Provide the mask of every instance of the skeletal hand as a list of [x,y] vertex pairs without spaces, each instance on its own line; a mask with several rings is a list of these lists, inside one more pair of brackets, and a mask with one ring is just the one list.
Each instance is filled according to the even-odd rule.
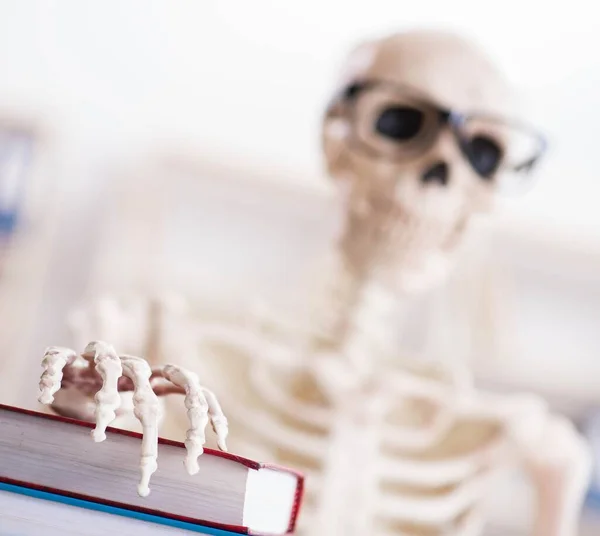
[[[226,439],[228,432],[228,422],[215,395],[200,385],[197,374],[174,365],[167,365],[151,368],[143,358],[127,355],[118,355],[111,345],[98,341],[89,343],[81,355],[68,348],[50,347],[46,350],[42,363],[43,371],[39,385],[41,392],[39,400],[42,404],[52,405],[56,393],[62,388],[75,389],[86,398],[95,399],[95,427],[92,432],[93,441],[100,442],[106,439],[106,428],[115,418],[121,402],[120,392],[133,391],[134,416],[140,421],[143,431],[141,469],[142,477],[137,491],[142,497],[149,494],[149,480],[157,468],[158,423],[159,411],[158,397],[170,394],[185,394],[184,402],[190,422],[185,441],[187,456],[184,463],[189,474],[196,474],[199,469],[197,458],[203,453],[205,440],[205,428],[209,420],[217,436],[219,449],[226,451]],[[65,411],[52,406],[57,413],[75,415],[76,408]]]

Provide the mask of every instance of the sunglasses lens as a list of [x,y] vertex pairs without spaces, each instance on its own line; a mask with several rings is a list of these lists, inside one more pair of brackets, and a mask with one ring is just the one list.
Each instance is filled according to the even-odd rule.
[[439,117],[437,111],[396,88],[378,87],[362,92],[355,96],[352,113],[353,131],[357,141],[371,153],[395,160],[404,159],[422,151],[434,140],[439,128]]
[[469,160],[477,172],[484,178],[490,178],[498,171],[520,171],[535,159],[543,149],[539,137],[518,125],[514,125],[497,119],[484,117],[472,117],[461,126],[461,134]]
[[483,178],[491,178],[500,166],[502,158],[502,147],[493,138],[485,135],[476,135],[467,141],[466,144],[469,160],[477,173]]
[[422,127],[424,120],[424,114],[419,110],[406,106],[401,106],[395,105],[384,109],[376,119],[375,124],[375,129],[377,133],[386,138],[400,142],[409,141],[418,135]]

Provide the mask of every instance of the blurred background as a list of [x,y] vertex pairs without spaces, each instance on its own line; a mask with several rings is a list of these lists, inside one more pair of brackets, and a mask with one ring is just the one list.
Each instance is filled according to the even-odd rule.
[[0,401],[34,407],[40,356],[48,344],[71,344],[65,321],[70,311],[103,292],[122,294],[172,288],[200,299],[258,295],[267,300],[302,282],[328,247],[335,226],[330,187],[322,166],[319,131],[323,110],[333,90],[341,61],[357,42],[383,33],[414,28],[452,29],[478,41],[494,57],[525,96],[527,116],[550,136],[550,153],[539,170],[534,188],[523,197],[504,199],[473,252],[442,292],[422,304],[420,335],[406,341],[416,350],[461,352],[471,362],[480,385],[501,390],[526,389],[544,395],[556,410],[567,413],[594,438],[596,407],[600,405],[600,191],[595,144],[600,137],[600,57],[600,36],[590,2],[507,1],[493,6],[472,0],[403,2],[276,1],[62,1],[0,0]]

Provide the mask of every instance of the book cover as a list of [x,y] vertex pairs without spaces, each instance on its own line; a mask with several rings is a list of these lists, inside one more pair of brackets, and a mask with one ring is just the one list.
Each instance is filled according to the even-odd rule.
[[[87,509],[106,514],[120,516],[139,520],[145,522],[168,526],[190,532],[190,536],[194,533],[209,536],[229,536],[243,534],[247,532],[231,531],[169,518],[160,517],[142,512],[120,508],[106,504],[84,500],[28,487],[0,482],[0,491],[4,491],[22,495],[43,501],[50,501],[75,507]],[[0,497],[0,522],[2,519],[2,501]],[[0,531],[0,536],[6,536],[1,530]]]
[[[75,501],[68,504],[75,504],[78,500],[80,505],[88,507],[102,508],[106,512],[131,516],[140,516],[156,522],[169,523],[174,523],[174,526],[185,527],[189,530],[196,526],[194,531],[212,529],[208,534],[224,535],[229,534],[252,534],[247,528],[242,526],[232,526],[209,522],[199,519],[191,519],[130,505],[67,492],[63,490],[40,486],[30,482],[15,481],[0,475],[0,489],[29,494],[41,498],[58,501]],[[222,457],[252,469],[268,468],[293,474],[297,479],[297,487],[293,510],[288,529],[286,534],[294,534],[299,510],[303,499],[304,485],[304,478],[302,474],[285,467],[271,464],[262,463],[229,453],[206,448],[205,455]],[[0,410],[12,411],[39,418],[66,423],[91,429],[95,428],[95,423],[83,421],[22,408],[0,404]],[[121,434],[141,440],[142,434],[117,428],[107,427],[106,434]],[[160,438],[158,443],[174,446],[185,449],[185,445],[181,442]]]

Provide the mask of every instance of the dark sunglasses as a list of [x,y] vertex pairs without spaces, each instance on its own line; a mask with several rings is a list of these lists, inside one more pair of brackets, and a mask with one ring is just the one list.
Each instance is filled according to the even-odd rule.
[[348,142],[356,149],[361,150],[375,158],[396,161],[405,161],[423,154],[434,144],[441,130],[446,127],[453,133],[460,150],[477,174],[484,179],[490,179],[500,172],[527,173],[532,170],[547,150],[547,141],[542,135],[528,125],[487,114],[463,113],[443,108],[409,88],[385,81],[366,80],[354,83],[346,87],[337,95],[329,109],[328,115],[343,117],[350,121],[351,130]]

